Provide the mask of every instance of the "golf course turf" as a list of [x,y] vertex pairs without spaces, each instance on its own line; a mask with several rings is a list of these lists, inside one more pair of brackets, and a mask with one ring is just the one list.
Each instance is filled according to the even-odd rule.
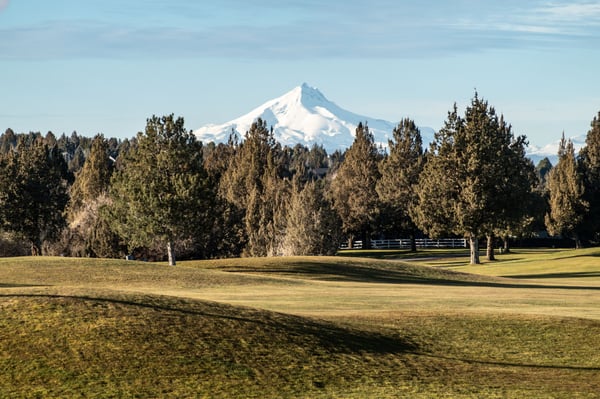
[[364,256],[265,258],[181,262],[174,268],[164,264],[111,260],[32,257],[0,259],[0,397],[12,398],[51,397],[153,398],[157,397],[244,398],[438,398],[596,398],[600,393],[600,249],[576,251],[520,251],[498,256],[498,261],[475,267],[464,264],[468,259],[438,253],[416,261],[409,253],[387,253],[383,259]]

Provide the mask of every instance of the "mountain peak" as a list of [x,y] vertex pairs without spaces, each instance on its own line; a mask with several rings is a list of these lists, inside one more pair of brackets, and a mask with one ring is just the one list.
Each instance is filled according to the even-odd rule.
[[317,106],[325,106],[329,101],[317,88],[311,86],[305,82],[296,87],[286,94],[278,99],[284,102],[296,102],[308,108],[311,108]]
[[[195,130],[194,134],[202,141],[226,142],[232,130],[243,136],[249,129],[253,122],[260,118],[266,122],[268,126],[272,127],[276,139],[283,145],[293,146],[300,144],[310,147],[314,144],[322,145],[329,153],[348,148],[353,143],[356,128],[358,124],[368,122],[369,129],[373,133],[376,143],[386,146],[396,124],[387,121],[356,114],[340,107],[328,99],[316,88],[303,83],[282,96],[266,102],[243,116],[221,125],[208,125]],[[427,128],[421,128],[424,142],[429,142],[433,137],[433,129]]]

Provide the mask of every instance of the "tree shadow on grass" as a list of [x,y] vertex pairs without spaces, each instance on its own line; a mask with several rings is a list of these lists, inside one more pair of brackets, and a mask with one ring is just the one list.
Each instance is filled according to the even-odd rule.
[[8,283],[0,283],[0,289],[5,288],[17,288],[36,287],[48,287],[48,285],[32,284],[28,284]]
[[[399,264],[395,266],[383,267],[369,267],[360,265],[340,263],[335,264],[303,262],[298,264],[281,266],[271,265],[263,267],[251,267],[245,266],[225,268],[221,270],[228,272],[243,273],[276,274],[282,276],[296,277],[310,280],[394,284],[415,284],[449,286],[478,287],[505,288],[557,289],[580,290],[600,290],[600,287],[588,286],[555,285],[522,283],[517,281],[504,280],[500,278],[489,278],[462,273],[439,269],[428,269]],[[517,278],[527,278],[522,276],[513,276]],[[529,278],[540,277],[536,275]],[[428,275],[422,270],[427,270]]]
[[574,370],[581,371],[587,371],[598,372],[600,371],[600,367],[581,366],[571,365],[556,365],[538,364],[526,363],[506,362],[490,360],[479,360],[462,358],[447,356],[425,353],[417,353],[416,354],[422,356],[438,359],[457,361],[470,364],[474,364],[490,366],[509,367],[521,368],[542,369]]
[[593,272],[562,272],[541,274],[519,275],[512,275],[502,276],[507,278],[528,279],[538,279],[571,278],[579,278],[600,277],[600,271],[595,271]]
[[197,318],[194,324],[199,325],[220,320],[230,322],[227,332],[218,329],[213,332],[221,337],[236,329],[244,334],[250,334],[258,329],[268,336],[285,338],[285,342],[313,345],[329,353],[356,354],[365,352],[379,354],[416,353],[419,349],[418,345],[407,337],[401,337],[391,333],[387,334],[340,325],[330,322],[304,317],[213,302],[184,300],[169,297],[142,295],[131,299],[52,294],[33,293],[29,294],[0,294],[0,298],[28,298],[49,300],[80,301],[89,301],[127,307],[145,308],[160,312],[180,314]]

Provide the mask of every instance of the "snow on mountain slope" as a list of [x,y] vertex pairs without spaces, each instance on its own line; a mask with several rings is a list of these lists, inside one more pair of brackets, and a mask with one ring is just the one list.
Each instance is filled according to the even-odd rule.
[[[553,165],[556,165],[558,161],[558,150],[560,143],[560,139],[553,142],[540,147],[530,145],[527,149],[527,156],[533,161],[535,166],[541,160],[547,157]],[[570,139],[573,143],[576,155],[585,145],[586,135],[581,135],[579,136],[571,137]]]
[[[274,131],[275,138],[283,145],[293,146],[297,144],[301,144],[309,147],[316,143],[323,146],[330,154],[338,149],[343,150],[351,146],[354,139],[355,131],[359,122],[366,123],[373,134],[376,143],[386,146],[388,141],[392,136],[392,131],[397,124],[392,122],[360,115],[347,111],[325,97],[319,90],[304,83],[278,98],[269,101],[251,111],[247,114],[231,121],[220,125],[208,125],[195,130],[194,134],[201,140],[205,142],[226,142],[233,129],[241,138],[250,128],[252,123],[259,118],[263,119]],[[425,147],[433,138],[434,132],[432,128],[420,127]]]
[[[303,83],[282,96],[266,102],[243,116],[220,125],[211,124],[195,130],[194,134],[203,142],[226,142],[233,129],[241,139],[258,118],[265,120],[268,127],[273,127],[275,138],[283,145],[293,146],[300,144],[310,147],[315,143],[323,146],[330,154],[337,150],[344,150],[351,146],[359,122],[367,123],[378,145],[386,146],[397,123],[356,114],[340,107],[325,97],[318,89]],[[541,159],[548,157],[554,166],[557,162],[557,155],[560,139],[544,146],[530,145],[527,149],[527,155],[536,165]],[[420,127],[424,149],[429,148],[429,143],[433,141],[435,131],[429,127]],[[585,145],[585,135],[571,138],[577,152]]]

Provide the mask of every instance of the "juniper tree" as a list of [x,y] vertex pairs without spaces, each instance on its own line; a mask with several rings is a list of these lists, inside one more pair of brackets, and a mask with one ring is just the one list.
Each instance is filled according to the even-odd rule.
[[489,213],[491,217],[487,227],[488,242],[487,249],[487,260],[494,260],[493,245],[495,236],[503,237],[505,250],[509,251],[508,240],[509,235],[519,235],[526,231],[529,225],[533,222],[535,210],[535,203],[539,198],[533,194],[536,181],[535,170],[532,162],[526,155],[527,142],[525,136],[514,137],[511,126],[506,124],[502,115],[499,120],[498,129],[495,136],[495,154],[490,152],[490,156],[494,163],[492,170],[495,175],[490,194],[492,201]]
[[420,131],[412,120],[405,118],[393,129],[393,140],[388,140],[389,154],[378,164],[381,176],[377,183],[376,189],[380,199],[382,208],[387,220],[388,228],[397,234],[408,233],[411,238],[411,250],[416,252],[415,232],[417,228],[410,215],[410,209],[415,206],[417,199],[415,187],[418,183],[419,177],[424,165],[424,156]]
[[0,138],[0,155],[6,155],[16,147],[17,143],[17,137],[12,129],[8,128]]
[[148,118],[145,133],[138,133],[136,146],[131,148],[124,156],[121,168],[112,175],[110,196],[112,201],[113,228],[126,238],[130,249],[148,245],[158,240],[166,247],[170,266],[176,264],[175,242],[206,233],[203,229],[209,225],[212,201],[212,196],[202,158],[202,145],[191,132],[185,130],[183,118],[170,116]]
[[587,214],[585,223],[586,231],[593,239],[598,239],[600,232],[600,111],[597,116],[593,118],[590,129],[587,134],[585,147],[580,152],[581,164],[583,169],[585,190],[584,197],[589,205],[589,210]]
[[[76,175],[75,180],[70,191],[70,200],[68,208],[68,215],[71,233],[70,246],[73,255],[86,256],[111,257],[117,255],[119,243],[118,236],[111,229],[105,217],[105,213],[101,212],[102,207],[109,206],[108,192],[112,173],[114,169],[113,162],[109,157],[109,145],[102,135],[97,135],[92,142],[90,152],[81,169]],[[81,241],[76,249],[76,241]]]
[[509,219],[518,219],[522,216],[515,211],[515,203],[526,190],[513,193],[506,193],[517,185],[511,180],[517,172],[526,176],[529,165],[524,159],[524,137],[514,138],[510,129],[487,102],[479,98],[477,92],[466,110],[464,119],[459,116],[456,105],[449,113],[443,128],[436,134],[427,157],[427,161],[420,178],[417,193],[419,198],[418,205],[413,210],[418,226],[432,236],[438,236],[444,233],[451,233],[463,235],[469,238],[471,251],[470,261],[473,265],[479,263],[479,236],[491,236],[494,231],[505,226]]
[[206,248],[209,250],[206,255],[208,257],[234,257],[240,255],[245,244],[245,237],[243,229],[243,214],[244,210],[235,205],[222,196],[218,195],[220,182],[221,179],[233,162],[236,154],[239,149],[239,143],[237,139],[237,134],[233,130],[227,143],[220,143],[216,145],[211,143],[204,147],[204,164],[210,180],[210,184],[214,191],[215,202],[214,205],[214,218]]
[[537,184],[536,189],[541,192],[546,192],[546,183],[548,174],[553,167],[551,162],[547,156],[539,161],[535,168],[536,175],[537,179]]
[[[449,112],[443,127],[435,134],[434,139],[426,156],[426,163],[420,175],[416,191],[418,200],[416,205],[411,208],[411,215],[419,228],[425,232],[431,237],[438,237],[448,234],[464,234],[465,232],[458,228],[457,216],[455,209],[460,197],[462,185],[466,177],[464,170],[459,170],[459,166],[464,169],[464,165],[459,164],[459,155],[464,146],[464,121],[458,114],[457,107],[455,103],[453,109]],[[479,261],[472,255],[478,255],[478,249],[476,248],[475,254],[471,253],[471,262]],[[470,243],[477,244],[477,240]]]
[[581,248],[581,234],[585,216],[590,206],[583,195],[585,191],[583,177],[578,167],[573,144],[571,140],[566,141],[563,133],[558,152],[559,160],[556,166],[549,172],[547,183],[549,194],[550,211],[546,214],[545,221],[549,233],[553,235],[561,235],[573,238],[577,248]]
[[283,244],[283,254],[287,256],[298,255],[334,255],[339,247],[341,235],[341,223],[325,194],[322,185],[322,181],[309,181],[302,185],[300,176],[296,176],[293,182],[288,207],[285,237]]
[[105,194],[108,190],[113,169],[112,161],[110,160],[108,152],[108,144],[103,135],[96,135],[93,141],[90,152],[81,169],[77,174],[70,193],[71,199],[71,205],[77,207],[90,202]]
[[259,118],[252,124],[243,141],[236,150],[228,167],[222,175],[219,185],[219,196],[227,202],[229,210],[232,216],[233,228],[237,230],[238,245],[245,256],[261,256],[274,255],[280,252],[278,248],[283,236],[284,215],[283,200],[285,196],[286,184],[280,177],[282,168],[278,161],[281,150],[274,138],[272,130],[268,128],[266,122]]
[[275,256],[282,255],[282,246],[285,235],[285,228],[287,215],[286,202],[289,190],[287,181],[279,178],[278,171],[273,158],[269,155],[266,167],[258,185],[253,186],[248,199],[245,220],[245,225],[248,236],[248,242],[243,254],[250,256]]
[[65,224],[63,213],[68,200],[68,176],[66,162],[57,147],[48,147],[40,136],[28,141],[26,136],[20,138],[15,150],[8,153],[3,160],[3,169],[0,181],[0,219],[5,229],[16,233],[24,237],[31,245],[31,255],[41,255],[43,244],[56,238]]
[[364,248],[370,248],[370,236],[375,227],[379,212],[379,202],[376,190],[376,184],[380,176],[378,165],[380,156],[373,137],[366,124],[359,123],[357,127],[354,142],[346,152],[343,161],[335,173],[331,185],[331,192],[334,208],[342,220],[342,228],[350,242],[354,236],[358,236],[362,239]]

